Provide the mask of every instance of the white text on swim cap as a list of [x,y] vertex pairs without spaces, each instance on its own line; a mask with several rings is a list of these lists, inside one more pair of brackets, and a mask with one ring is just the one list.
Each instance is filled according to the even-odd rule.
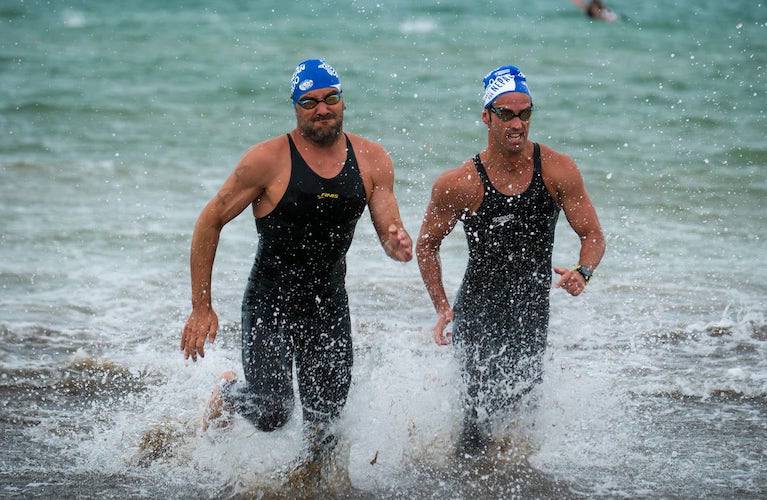
[[507,75],[499,75],[488,83],[483,98],[484,102],[488,103],[493,100],[496,96],[502,92],[512,92],[516,90],[516,84],[514,76],[506,74]]
[[296,67],[296,68],[292,77],[291,82],[291,95],[295,90],[296,86],[299,82],[299,73],[300,73],[306,69],[306,65],[305,64],[301,64]]
[[318,67],[319,68],[324,69],[328,74],[337,78],[338,78],[338,75],[336,71],[330,65],[323,61]]

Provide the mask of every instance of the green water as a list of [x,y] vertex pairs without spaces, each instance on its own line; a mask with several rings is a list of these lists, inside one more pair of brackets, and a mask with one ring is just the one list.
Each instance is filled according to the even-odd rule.
[[[175,347],[188,304],[187,250],[195,216],[248,146],[292,129],[295,120],[287,97],[294,64],[307,57],[324,57],[338,70],[344,86],[346,130],[380,141],[395,160],[397,193],[408,230],[416,234],[434,176],[482,150],[487,136],[480,120],[481,79],[491,68],[513,62],[526,72],[536,106],[530,137],[572,156],[580,167],[608,238],[608,252],[587,298],[577,302],[552,295],[551,366],[545,388],[564,414],[545,413],[533,461],[548,474],[583,493],[640,496],[755,495],[766,486],[765,459],[751,442],[766,439],[763,407],[767,392],[764,333],[767,273],[763,264],[767,224],[767,4],[751,1],[609,2],[624,20],[612,24],[589,22],[571,2],[435,2],[418,6],[406,1],[291,2],[4,2],[0,3],[0,228],[0,367],[12,382],[2,386],[11,399],[29,388],[24,370],[33,364],[52,377],[73,354],[107,358],[149,377],[158,387],[119,405],[94,399],[97,417],[56,399],[50,386],[15,410],[3,402],[3,418],[18,412],[41,425],[11,427],[3,446],[19,454],[29,440],[41,450],[33,462],[2,462],[3,494],[77,494],[105,463],[113,480],[93,480],[106,496],[132,492],[130,458],[141,433],[169,414],[194,418],[215,371],[238,361],[239,299],[256,240],[252,220],[241,216],[223,234],[213,293],[226,330],[218,356],[192,375],[180,367]],[[367,221],[363,222],[349,256],[349,284],[359,361],[348,410],[353,454],[370,457],[380,444],[372,436],[386,436],[395,451],[407,446],[401,430],[442,405],[446,394],[407,396],[409,389],[432,380],[428,366],[451,367],[420,340],[434,318],[415,266],[397,267],[385,262]],[[420,491],[407,459],[381,450],[382,469],[352,469],[353,486],[372,495],[503,494],[504,490],[445,483],[439,473],[427,476]],[[456,289],[466,257],[459,230],[443,249],[449,289]],[[212,467],[205,445],[192,441],[186,458],[164,464],[177,476]],[[136,495],[183,495],[176,482],[152,467],[137,476],[149,486]],[[248,481],[246,472],[217,473],[193,485],[201,495],[214,495],[222,485]],[[554,263],[573,264],[578,247],[562,217]],[[388,400],[408,418],[388,417],[379,429],[366,408]],[[240,461],[244,471],[276,468],[282,459],[258,455]],[[380,386],[370,377],[380,363],[394,365],[382,375],[414,374],[407,385],[395,377]],[[29,485],[52,470],[66,479],[47,489]],[[441,437],[450,435],[451,418],[431,423]],[[581,394],[575,375],[600,382]],[[379,347],[370,332],[380,330],[395,339]],[[69,420],[79,421],[82,431],[59,432]],[[668,449],[681,457],[696,451],[697,462],[669,458]],[[731,336],[711,336],[715,325],[729,327]],[[415,440],[426,448],[432,431],[421,431]],[[284,445],[281,436],[263,438],[269,446]],[[240,449],[232,445],[216,444],[215,452]],[[653,426],[652,414],[668,409]]]

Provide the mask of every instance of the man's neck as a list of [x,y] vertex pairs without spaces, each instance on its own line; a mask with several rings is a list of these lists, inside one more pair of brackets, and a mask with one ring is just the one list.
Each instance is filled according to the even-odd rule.
[[530,169],[533,147],[532,142],[528,141],[520,151],[510,151],[504,148],[489,145],[486,151],[486,156],[485,165],[491,169],[502,170],[512,173],[520,173]]

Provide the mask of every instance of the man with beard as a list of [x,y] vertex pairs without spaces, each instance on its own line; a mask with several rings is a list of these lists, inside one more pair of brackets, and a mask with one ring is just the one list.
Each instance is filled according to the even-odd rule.
[[[574,296],[582,293],[604,252],[605,244],[598,218],[576,164],[567,156],[528,139],[533,104],[525,77],[516,66],[502,66],[485,75],[482,119],[488,130],[487,148],[457,168],[444,172],[435,182],[417,245],[417,256],[423,279],[437,312],[437,321],[432,333],[438,345],[448,344],[452,334],[445,332],[447,324],[454,319],[454,340],[461,358],[466,390],[463,431],[458,447],[460,451],[482,451],[489,442],[489,418],[502,409],[507,408],[541,379],[549,316],[552,252],[556,222],[561,208],[581,241],[578,265],[572,269],[553,268],[561,277],[556,285]],[[469,260],[462,284],[452,309],[445,293],[439,257],[440,244],[459,220],[463,222],[468,244]]]
[[403,227],[393,189],[393,164],[381,145],[354,134],[342,132],[344,105],[340,81],[335,70],[323,60],[311,59],[298,64],[292,79],[291,98],[297,122],[296,128],[287,134],[261,142],[248,150],[217,194],[203,209],[196,223],[191,248],[192,311],[183,330],[181,345],[185,358],[204,357],[204,341],[214,342],[219,322],[211,301],[211,274],[221,228],[251,204],[259,236],[258,249],[242,302],[242,356],[245,380],[237,383],[233,372],[225,372],[211,399],[208,418],[217,418],[225,407],[235,410],[264,432],[280,428],[289,420],[294,404],[292,369],[295,360],[299,392],[309,450],[315,453],[331,450],[336,440],[327,428],[343,409],[350,386],[352,362],[352,337],[347,295],[345,289],[346,257],[358,219],[368,205],[374,227],[387,256],[405,263],[412,258],[412,241]]

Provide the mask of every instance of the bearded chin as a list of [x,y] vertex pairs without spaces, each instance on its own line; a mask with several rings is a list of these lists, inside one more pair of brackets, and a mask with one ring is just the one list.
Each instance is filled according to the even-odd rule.
[[338,119],[332,127],[323,128],[317,127],[311,122],[306,123],[301,126],[301,131],[304,136],[313,142],[321,146],[328,146],[334,143],[341,133],[342,127],[342,121]]

